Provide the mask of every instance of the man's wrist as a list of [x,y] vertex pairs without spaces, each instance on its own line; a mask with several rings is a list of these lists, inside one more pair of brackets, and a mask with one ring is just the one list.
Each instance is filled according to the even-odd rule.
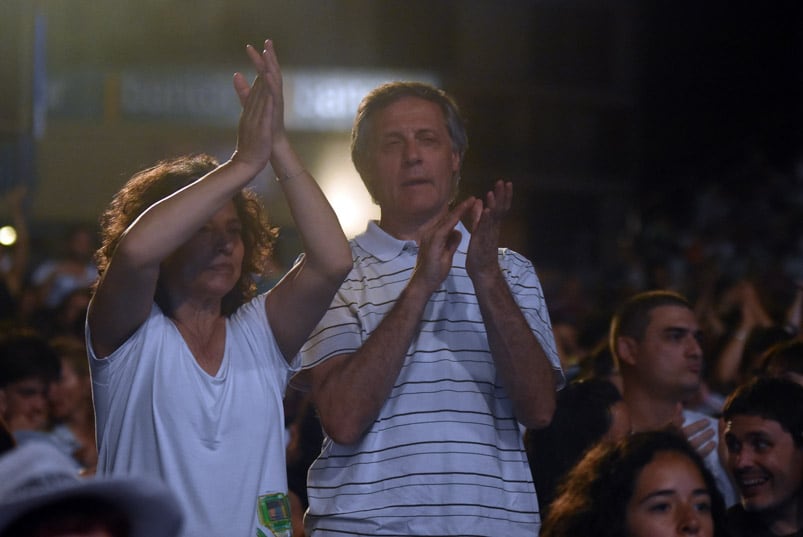
[[407,285],[401,294],[400,299],[404,298],[407,300],[421,303],[425,305],[437,290],[440,284],[433,286],[431,281],[428,280],[427,277],[415,271],[409,281]]
[[505,282],[501,269],[497,264],[496,266],[480,271],[469,272],[469,276],[473,283],[477,292],[481,289],[487,289]]

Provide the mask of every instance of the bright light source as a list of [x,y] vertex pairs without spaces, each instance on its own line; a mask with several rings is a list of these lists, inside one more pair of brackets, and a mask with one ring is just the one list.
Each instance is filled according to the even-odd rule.
[[380,208],[374,204],[363,183],[349,159],[349,139],[344,135],[340,140],[333,140],[326,145],[320,157],[318,181],[335,212],[346,236],[351,238],[364,231],[369,220],[380,218]]
[[350,239],[365,230],[368,220],[379,218],[379,208],[372,203],[369,196],[360,183],[358,188],[338,188],[326,194],[336,214],[345,234]]
[[0,245],[6,246],[10,246],[16,243],[18,236],[16,229],[12,225],[7,225],[0,228]]

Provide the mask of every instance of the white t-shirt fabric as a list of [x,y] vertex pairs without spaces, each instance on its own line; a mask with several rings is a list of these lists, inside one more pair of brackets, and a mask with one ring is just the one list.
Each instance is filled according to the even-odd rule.
[[[339,445],[325,437],[322,453],[308,471],[309,510],[305,519],[307,534],[316,537],[367,535],[511,536],[537,535],[540,525],[538,503],[513,406],[497,375],[473,285],[465,269],[469,232],[460,224],[462,239],[447,277],[430,299],[393,388],[374,423],[360,441],[352,445]],[[343,283],[327,313],[302,350],[304,368],[312,367],[333,356],[356,351],[378,326],[410,279],[419,249],[415,242],[394,239],[371,221],[366,232],[351,241],[355,267]],[[531,263],[514,251],[499,249],[500,266],[518,305],[554,368],[556,388],[564,382],[541,286]]]
[[[186,515],[182,536],[253,537],[257,532],[257,499],[260,495],[287,492],[283,395],[291,374],[297,369],[299,358],[288,364],[279,349],[267,320],[264,293],[242,306],[226,321],[225,353],[219,371],[212,377],[200,367],[173,322],[154,304],[149,316],[139,329],[109,357],[98,359],[89,347],[99,449],[98,474],[150,476],[161,478],[176,493]],[[87,342],[91,341],[87,325]]]

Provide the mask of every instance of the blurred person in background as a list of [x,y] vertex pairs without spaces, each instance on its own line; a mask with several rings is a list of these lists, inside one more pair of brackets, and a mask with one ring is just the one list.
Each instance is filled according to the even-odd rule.
[[95,434],[94,410],[92,405],[91,382],[86,348],[83,340],[72,337],[63,336],[49,340],[51,345],[59,357],[61,364],[61,377],[51,385],[49,395],[51,422],[50,435],[53,442],[66,454],[74,459],[78,467],[85,473],[94,473],[97,463],[97,452]]
[[0,537],[176,537],[182,524],[182,513],[174,495],[160,481],[138,476],[119,478],[79,477],[68,458],[51,445],[34,443],[10,449],[0,456]]
[[[761,356],[774,344],[792,339],[798,334],[803,314],[803,286],[789,283],[793,289],[786,298],[786,306],[777,306],[770,308],[764,304],[769,301],[754,282],[747,280],[740,280],[725,290],[717,307],[719,322],[724,325],[721,329],[722,335],[714,349],[711,371],[712,386],[725,396],[737,386],[749,380],[759,370]],[[775,316],[769,313],[778,310]]]
[[17,444],[11,432],[3,417],[5,413],[5,403],[0,398],[0,454],[2,454],[17,446]]
[[0,335],[0,408],[4,410],[2,416],[8,428],[19,444],[35,440],[47,440],[46,432],[49,426],[49,391],[52,384],[57,381],[60,375],[60,362],[57,354],[44,337],[33,331],[21,329]]
[[4,195],[10,214],[11,224],[16,232],[16,239],[13,245],[8,246],[0,244],[0,327],[14,325],[17,314],[17,310],[23,291],[30,259],[30,242],[28,224],[24,206],[27,194],[27,188],[21,185],[12,188]]
[[719,424],[717,419],[684,407],[700,390],[703,368],[702,333],[691,305],[683,295],[667,290],[654,290],[638,293],[630,297],[618,308],[611,321],[610,346],[619,368],[623,383],[623,397],[629,409],[633,431],[661,430],[671,425],[679,428],[700,452],[714,476],[727,505],[732,505],[736,500],[731,482],[719,456]]
[[606,380],[615,386],[621,394],[623,387],[620,373],[615,360],[612,354],[608,339],[601,341],[588,353],[582,356],[578,364],[579,365],[576,380],[580,381],[592,379]]
[[777,344],[769,348],[762,357],[761,362],[760,375],[765,376],[786,378],[803,386],[803,339],[798,338],[793,340],[788,341]]
[[86,314],[91,296],[91,290],[86,288],[77,288],[66,295],[53,313],[50,325],[50,337],[58,337],[79,338],[83,339],[83,330]]
[[542,517],[547,515],[558,485],[588,450],[601,441],[616,441],[630,434],[631,426],[628,410],[617,387],[607,380],[597,378],[572,382],[557,393],[556,408],[552,421],[545,429],[527,429],[524,441],[537,493]]
[[726,425],[724,439],[727,450],[727,464],[738,490],[740,502],[728,510],[728,521],[732,537],[797,537],[803,535],[803,386],[784,378],[759,377],[737,388],[726,401],[723,414]]
[[98,274],[93,257],[96,247],[95,231],[87,225],[74,225],[67,233],[61,246],[63,252],[58,256],[42,261],[33,271],[31,280],[38,290],[41,305],[47,309],[55,309],[70,292],[79,288],[89,289],[96,279]]

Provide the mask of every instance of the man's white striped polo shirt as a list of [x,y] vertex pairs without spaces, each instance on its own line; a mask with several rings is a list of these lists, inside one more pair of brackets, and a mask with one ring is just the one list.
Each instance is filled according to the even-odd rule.
[[[321,454],[309,470],[308,489],[310,505],[306,526],[313,536],[358,535],[418,535],[503,536],[536,535],[540,525],[537,500],[513,407],[496,374],[472,283],[464,268],[469,232],[459,224],[463,236],[448,277],[430,299],[392,391],[374,424],[358,444],[343,446],[326,439]],[[414,242],[396,240],[371,221],[366,232],[351,241],[355,266],[338,292],[330,308],[302,350],[304,368],[309,368],[333,356],[356,351],[382,320],[410,279],[416,262],[417,246]],[[530,326],[554,368],[557,386],[562,385],[563,379],[542,289],[531,262],[511,250],[499,249],[499,261],[505,277]]]

